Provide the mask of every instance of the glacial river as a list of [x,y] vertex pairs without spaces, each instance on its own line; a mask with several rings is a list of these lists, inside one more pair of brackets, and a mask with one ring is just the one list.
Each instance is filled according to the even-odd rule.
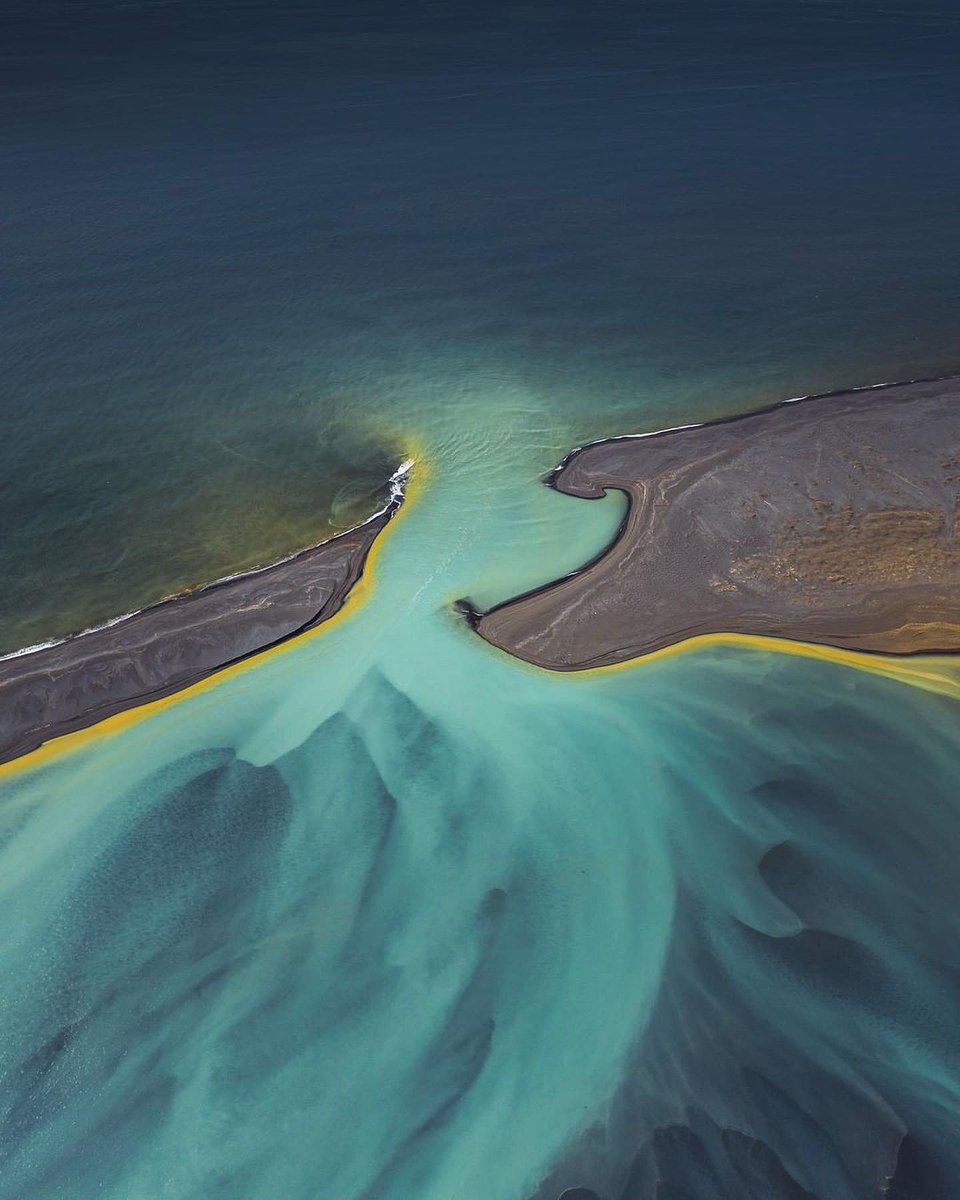
[[186,54],[157,7],[44,5],[18,50],[4,123],[8,296],[2,626],[5,650],[68,633],[196,581],[272,557],[358,518],[401,458],[415,458],[407,500],[341,615],[314,633],[194,689],[0,769],[0,1197],[4,1200],[554,1200],[569,1187],[606,1199],[939,1200],[960,1188],[960,952],[960,671],[943,659],[877,673],[869,662],[714,642],[616,671],[557,676],[510,659],[474,636],[452,605],[465,595],[482,607],[576,568],[611,539],[623,500],[578,501],[538,482],[570,447],[588,438],[700,420],[805,392],[955,370],[960,222],[953,9],[929,4],[910,14],[842,4],[694,8],[618,5],[591,21],[562,4],[396,15],[198,5]]

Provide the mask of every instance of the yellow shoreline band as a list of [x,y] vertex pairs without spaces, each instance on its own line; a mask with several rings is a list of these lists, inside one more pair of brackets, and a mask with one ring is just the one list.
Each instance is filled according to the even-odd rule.
[[364,560],[360,576],[345,597],[341,607],[331,616],[300,635],[252,654],[240,662],[217,669],[208,676],[172,693],[123,710],[83,728],[51,738],[35,749],[0,765],[0,781],[12,775],[41,767],[88,742],[122,731],[178,703],[185,698],[201,694],[291,648],[326,632],[343,618],[354,614],[371,594],[373,573],[385,540],[396,524],[422,494],[430,475],[429,466],[407,441],[403,458],[414,460],[401,505],[371,547]]
[[721,632],[697,635],[678,643],[629,660],[575,671],[563,672],[563,676],[588,677],[640,667],[675,655],[713,647],[744,647],[761,651],[817,659],[893,679],[945,695],[960,697],[960,662],[951,669],[945,656],[927,655],[907,658],[882,655],[763,635]]
[[[407,442],[404,457],[415,461],[401,507],[367,553],[361,575],[336,613],[300,636],[254,654],[239,663],[219,669],[207,677],[173,693],[117,713],[80,730],[54,737],[35,750],[0,765],[0,781],[10,775],[38,768],[85,743],[124,730],[179,702],[211,688],[311,638],[320,636],[345,618],[355,614],[371,593],[377,560],[394,525],[408,512],[415,500],[422,495],[430,475],[428,461]],[[680,654],[713,647],[743,647],[764,652],[819,659],[885,677],[943,695],[960,697],[960,670],[947,670],[947,660],[932,655],[908,659],[875,655],[816,644],[750,634],[716,633],[695,636],[676,644],[623,662],[566,672],[537,668],[538,672],[561,678],[592,678],[600,674],[641,669],[646,665]]]

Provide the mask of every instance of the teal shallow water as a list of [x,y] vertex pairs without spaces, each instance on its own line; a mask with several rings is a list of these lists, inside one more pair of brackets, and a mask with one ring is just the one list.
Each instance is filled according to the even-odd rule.
[[[447,605],[505,551],[565,524],[572,535],[582,507],[478,462],[492,488],[484,498],[469,470],[448,472],[460,451],[434,443],[427,456],[433,477],[386,537],[367,599],[342,621],[125,729],[96,736],[40,768],[11,775],[4,800],[3,1079],[3,1196],[232,1197],[547,1198],[580,1184],[605,1197],[653,1197],[658,1178],[695,1197],[877,1197],[908,1136],[903,1178],[960,1179],[953,1128],[960,1082],[955,1021],[957,704],[844,666],[747,649],[698,651],[611,674],[554,677],[501,656],[474,636]],[[539,541],[538,568],[578,547]]]

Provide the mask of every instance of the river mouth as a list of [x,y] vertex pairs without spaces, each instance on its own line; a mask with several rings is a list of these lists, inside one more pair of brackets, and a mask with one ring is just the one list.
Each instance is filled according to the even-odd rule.
[[[5,764],[0,776],[0,1200],[558,1200],[732,1200],[935,1200],[960,1194],[957,1015],[960,673],[955,657],[868,655],[780,639],[706,637],[630,663],[636,640],[601,646],[602,670],[548,670],[484,642],[453,607],[464,596],[481,615],[576,572],[612,543],[627,511],[622,489],[588,502],[540,484],[575,446],[732,417],[785,397],[956,371],[960,255],[956,11],[943,0],[897,8],[853,1],[490,4],[162,3],[38,0],[7,5],[0,47],[4,276],[0,297],[0,653],[58,638],[200,583],[281,558],[366,518],[409,445],[419,492],[374,544],[374,559],[335,619],[191,687]],[[878,522],[839,506],[775,554],[740,553],[732,583],[747,593],[820,569],[831,587],[860,589],[933,563],[951,513],[904,487]],[[930,433],[904,419],[893,464]],[[707,517],[733,520],[727,491]]]

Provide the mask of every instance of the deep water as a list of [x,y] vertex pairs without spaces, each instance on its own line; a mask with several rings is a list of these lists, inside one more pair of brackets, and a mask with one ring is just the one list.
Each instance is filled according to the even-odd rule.
[[44,0],[3,10],[3,314],[3,648],[51,637],[316,538],[366,512],[399,456],[416,455],[410,502],[386,535],[368,588],[333,625],[123,726],[110,726],[0,775],[0,1200],[558,1200],[788,1200],[952,1200],[960,1191],[959,699],[843,665],[735,646],[702,649],[607,674],[552,676],[503,656],[473,635],[451,606],[462,595],[485,605],[571,569],[596,552],[617,528],[622,501],[581,502],[541,488],[538,478],[580,439],[710,417],[801,392],[956,370],[959,247],[956,14],[947,4],[581,5],[70,4]]
[[960,244],[957,10],[945,0],[898,6],[842,0],[690,2],[413,4],[189,0],[10,0],[0,8],[0,356],[0,480],[0,652],[113,617],[178,589],[306,545],[376,507],[373,494],[399,460],[398,433],[469,444],[493,459],[515,413],[526,412],[524,477],[531,481],[582,439],[740,410],[790,395],[956,370]]

